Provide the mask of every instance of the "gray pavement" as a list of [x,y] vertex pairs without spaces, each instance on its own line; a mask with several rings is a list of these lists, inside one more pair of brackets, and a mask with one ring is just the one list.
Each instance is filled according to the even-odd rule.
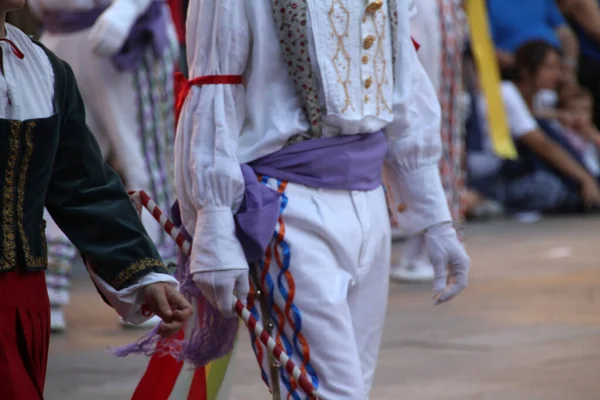
[[[472,258],[472,271],[470,285],[466,292],[450,304],[437,308],[431,307],[429,285],[391,285],[387,322],[377,376],[371,400],[600,400],[600,348],[600,219],[587,217],[565,219],[546,219],[536,224],[526,225],[508,221],[471,225],[467,231],[467,248]],[[118,346],[136,339],[140,333],[120,329],[115,314],[102,303],[89,282],[77,273],[71,303],[68,309],[69,332],[52,338],[46,392],[46,400],[114,400],[129,399],[145,367],[146,358],[141,357],[118,359],[109,354],[106,346]],[[231,396],[232,400],[260,400],[269,398],[255,367],[255,361],[246,338],[244,334],[236,360],[236,383]]]

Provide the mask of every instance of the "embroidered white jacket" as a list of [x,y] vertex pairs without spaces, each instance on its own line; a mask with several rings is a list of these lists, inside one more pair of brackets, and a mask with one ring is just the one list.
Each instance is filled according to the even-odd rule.
[[[308,129],[308,124],[296,97],[282,54],[272,12],[272,0],[192,0],[189,5],[187,27],[187,55],[191,78],[209,75],[244,75],[244,85],[210,85],[192,88],[186,100],[179,122],[176,144],[176,185],[185,227],[194,237],[192,271],[242,268],[247,266],[241,246],[235,236],[234,216],[243,196],[244,184],[239,165],[280,150],[289,138]],[[401,177],[397,183],[402,200],[409,208],[398,216],[399,224],[410,234],[451,219],[439,176],[438,163],[441,154],[440,107],[432,86],[418,59],[409,31],[409,18],[415,9],[409,0],[397,0],[398,38],[393,49],[386,2],[375,18],[363,18],[367,4],[366,0],[309,0],[309,41],[313,64],[327,108],[324,135],[370,133],[384,129],[389,143],[388,159]],[[395,52],[396,64],[391,62]]]

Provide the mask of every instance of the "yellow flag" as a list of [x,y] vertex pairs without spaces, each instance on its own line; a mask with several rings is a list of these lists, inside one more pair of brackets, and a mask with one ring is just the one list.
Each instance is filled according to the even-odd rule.
[[466,0],[466,11],[468,16],[471,34],[471,44],[477,68],[481,88],[486,100],[488,111],[487,115],[493,149],[498,156],[505,159],[514,159],[518,157],[507,123],[506,113],[500,90],[501,81],[493,43],[491,37],[488,22],[487,6],[485,0]]

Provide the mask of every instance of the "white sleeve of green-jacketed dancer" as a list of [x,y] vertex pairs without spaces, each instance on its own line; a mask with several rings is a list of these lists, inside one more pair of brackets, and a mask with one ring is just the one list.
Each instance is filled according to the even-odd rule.
[[[187,200],[196,210],[197,220],[193,237],[191,273],[248,268],[244,253],[235,233],[234,215],[243,199],[245,186],[237,156],[238,142],[245,118],[246,100],[244,86],[240,84],[203,85],[192,87],[187,97],[179,120],[176,143],[176,179],[179,193],[185,193]],[[245,7],[246,2],[237,0],[191,0],[187,24],[187,35],[188,62],[190,79],[211,75],[243,75],[246,67],[250,44],[250,32]]]
[[397,216],[399,225],[406,234],[418,233],[434,225],[452,220],[441,181],[438,164],[441,156],[442,148],[440,126],[441,112],[439,102],[428,76],[420,63],[409,32],[409,11],[406,2],[398,2],[405,5],[404,10],[399,4],[398,17],[398,36],[396,40],[395,86],[393,107],[394,121],[386,127],[389,148],[386,161],[395,171],[397,179],[394,183],[398,197],[398,201],[406,206]]

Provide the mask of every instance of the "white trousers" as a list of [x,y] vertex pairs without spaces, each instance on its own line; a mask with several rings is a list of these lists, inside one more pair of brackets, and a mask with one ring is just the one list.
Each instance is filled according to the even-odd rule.
[[[282,183],[269,179],[268,185],[282,192],[282,213],[271,244],[260,267],[259,278],[261,289],[266,296],[274,329],[273,336],[305,373],[317,388],[321,399],[342,400],[365,400],[372,386],[383,329],[388,295],[388,282],[391,246],[389,221],[383,188],[365,192],[312,189],[299,185]],[[285,371],[280,369],[280,387],[283,398],[302,399],[308,398],[289,377]],[[252,343],[261,366],[263,380],[270,380],[266,349],[252,336]],[[251,295],[248,303],[255,315],[260,315],[260,307]]]

